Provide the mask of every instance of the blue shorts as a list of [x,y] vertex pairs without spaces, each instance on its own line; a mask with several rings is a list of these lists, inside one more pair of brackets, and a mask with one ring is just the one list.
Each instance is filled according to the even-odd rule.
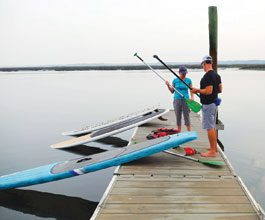
[[202,108],[202,125],[203,129],[207,129],[208,130],[214,128],[216,128],[216,123],[217,109],[217,105],[216,107],[215,103],[214,103],[207,105],[203,105]]

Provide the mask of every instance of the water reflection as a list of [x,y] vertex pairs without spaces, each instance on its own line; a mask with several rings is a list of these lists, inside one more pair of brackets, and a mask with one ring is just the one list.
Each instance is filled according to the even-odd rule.
[[100,147],[97,147],[85,145],[80,145],[63,149],[63,148],[57,150],[61,150],[66,152],[73,153],[79,155],[86,156],[95,154],[100,153],[105,151],[110,150],[114,148],[118,148],[127,146],[129,142],[119,137],[110,136],[108,137],[97,140],[98,143],[104,144],[105,145],[100,145]]
[[80,145],[76,146],[63,149],[57,149],[60,150],[71,153],[79,155],[86,156],[95,154],[100,153],[106,151],[106,150],[100,148],[89,146],[83,145]]
[[76,197],[72,197],[63,195],[49,193],[30,190],[12,189],[10,190],[0,191],[0,206],[27,214],[45,218],[53,218],[61,220],[67,220],[74,219],[85,220],[89,219],[92,215],[98,203],[80,198]]
[[128,141],[118,137],[110,136],[105,138],[104,138],[97,141],[97,142],[107,145],[112,145],[114,147],[123,147],[127,146],[129,142]]

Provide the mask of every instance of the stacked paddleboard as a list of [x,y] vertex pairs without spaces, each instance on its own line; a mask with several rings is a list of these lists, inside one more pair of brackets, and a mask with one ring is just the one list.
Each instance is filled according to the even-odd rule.
[[75,138],[51,145],[52,148],[66,148],[84,144],[98,140],[118,133],[137,127],[150,121],[156,118],[158,118],[165,114],[170,110],[167,109],[153,109],[138,115],[119,120],[118,121],[92,128],[85,128],[67,132],[64,132],[63,135],[71,135],[71,136],[83,134],[82,136]]
[[86,126],[79,129],[74,130],[61,133],[63,134],[61,135],[68,136],[75,136],[84,135],[107,127],[110,128],[115,125],[141,117],[145,116],[145,115],[149,114],[154,111],[158,111],[158,108],[154,107],[150,108],[148,108],[141,111],[140,111],[123,116],[117,119],[112,120],[105,123],[102,123],[90,126]]

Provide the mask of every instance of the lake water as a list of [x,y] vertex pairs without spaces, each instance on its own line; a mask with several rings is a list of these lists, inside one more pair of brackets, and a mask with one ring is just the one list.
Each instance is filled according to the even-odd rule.
[[[109,120],[159,104],[161,108],[172,108],[172,96],[168,91],[162,81],[149,71],[88,71],[58,72],[47,71],[37,72],[0,73],[0,138],[0,175],[6,174],[55,162],[75,158],[81,156],[73,153],[49,148],[51,144],[67,139],[60,134],[62,132]],[[263,150],[265,141],[264,128],[265,120],[263,114],[265,106],[265,100],[262,90],[265,80],[265,71],[252,71],[232,69],[221,69],[218,73],[222,76],[224,91],[222,95],[223,102],[219,109],[219,117],[225,125],[225,130],[220,132],[220,139],[225,147],[225,151],[237,173],[241,177],[256,200],[265,208],[265,155]],[[13,190],[0,192],[0,213],[1,219],[80,219],[89,219],[109,183],[115,167],[85,175],[60,181]],[[99,148],[125,146],[130,138],[133,131],[131,130],[115,136],[116,144],[91,143],[87,145],[92,148],[84,148],[83,154],[99,152]],[[202,70],[192,70],[189,74],[194,86],[198,86],[202,74]],[[159,71],[163,76],[171,81],[174,77],[168,71]]]

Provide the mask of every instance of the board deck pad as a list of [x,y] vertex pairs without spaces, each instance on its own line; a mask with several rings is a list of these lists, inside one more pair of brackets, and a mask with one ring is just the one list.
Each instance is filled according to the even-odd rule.
[[51,145],[52,148],[64,148],[71,147],[88,143],[99,139],[119,133],[141,125],[155,118],[157,118],[163,115],[169,111],[168,109],[157,109],[153,111],[152,111],[140,116],[140,117],[133,118],[117,123],[110,125],[94,131],[94,132],[75,138],[61,142]]
[[125,116],[120,117],[120,118],[106,123],[102,123],[94,126],[87,126],[80,129],[75,130],[66,132],[63,132],[62,135],[71,136],[84,135],[100,129],[110,127],[123,122],[128,121],[135,118],[144,116],[144,115],[149,113],[158,109],[153,107],[154,108],[149,108],[142,111]]
[[21,187],[44,183],[59,180],[76,176],[88,173],[129,162],[152,155],[153,154],[175,147],[190,141],[197,139],[197,132],[185,132],[152,140],[148,140],[144,142],[137,144],[132,145],[119,149],[101,153],[95,155],[83,157],[67,161],[58,162],[35,168],[3,176],[0,177],[0,189],[5,189]]

